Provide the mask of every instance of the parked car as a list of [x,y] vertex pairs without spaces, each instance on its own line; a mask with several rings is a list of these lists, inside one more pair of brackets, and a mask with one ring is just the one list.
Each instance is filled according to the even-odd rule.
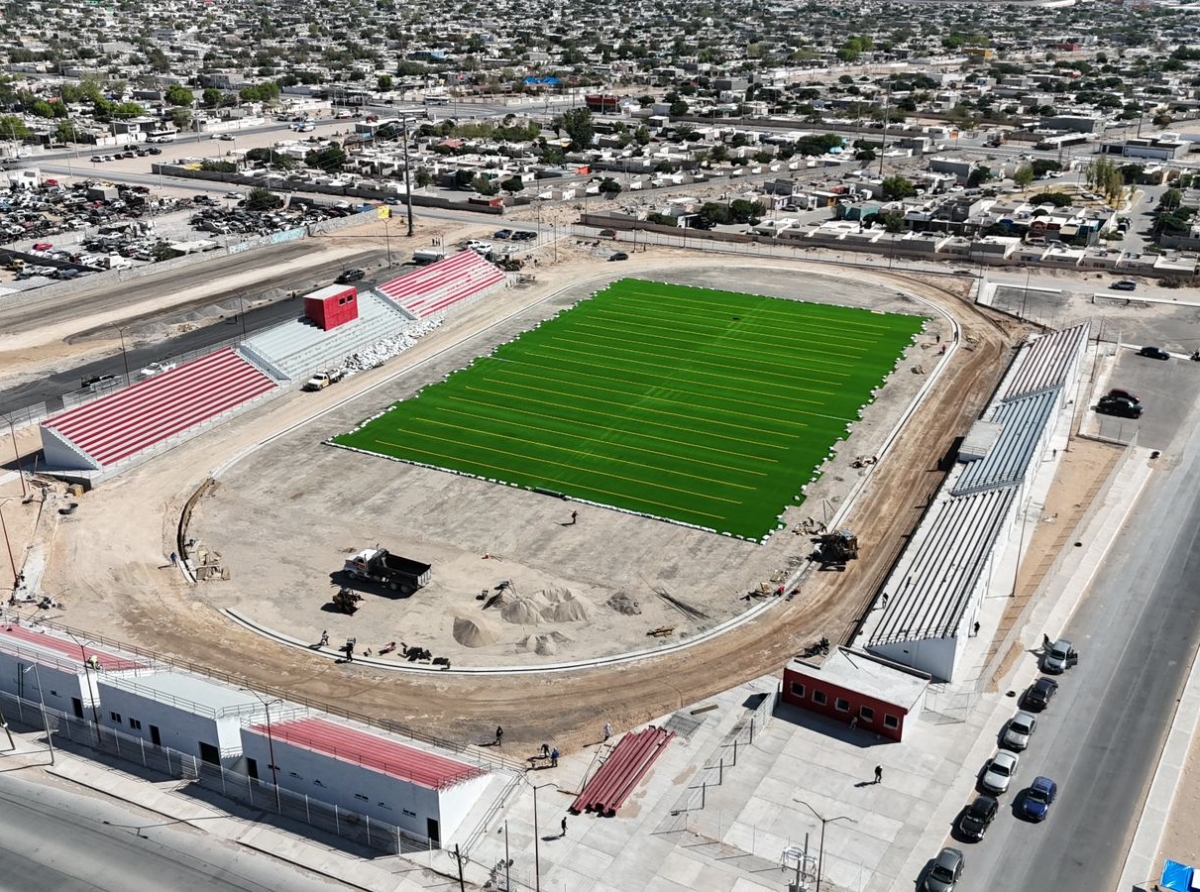
[[602,229],[599,233],[599,237],[610,238],[616,239],[617,235],[616,231],[612,229]]
[[511,238],[516,241],[533,240],[537,238],[537,233],[532,231],[522,231],[513,231]]
[[1019,767],[1019,758],[1016,754],[1003,750],[996,753],[987,764],[981,780],[982,787],[994,793],[1003,793],[1007,791]]
[[1057,793],[1057,784],[1048,777],[1038,776],[1024,793],[1021,800],[1020,811],[1023,816],[1034,821],[1040,821],[1045,819]]
[[1144,346],[1139,350],[1137,355],[1160,360],[1170,360],[1170,354],[1161,348],[1156,346]]
[[344,271],[336,278],[336,284],[347,284],[362,280],[365,275],[365,271],[358,268],[352,268]]
[[1030,738],[1036,729],[1036,717],[1029,712],[1019,711],[1014,717],[1009,720],[1001,737],[1001,745],[1016,751],[1022,751],[1026,749]]
[[962,835],[969,839],[977,841],[982,839],[986,831],[997,815],[999,806],[998,800],[991,796],[979,795],[965,811],[960,819],[959,828]]
[[233,135],[226,133],[222,133],[217,138],[221,141],[234,141],[235,137]]
[[623,261],[627,260],[629,255],[624,252],[616,252],[609,256],[608,261]]
[[1120,388],[1113,388],[1105,395],[1110,398],[1127,400],[1134,403],[1140,403],[1139,397],[1130,391]]
[[1104,397],[1098,403],[1096,409],[1100,414],[1129,418],[1133,419],[1140,418],[1143,413],[1144,408],[1141,404],[1126,399],[1113,397]]
[[1070,641],[1066,639],[1057,639],[1043,655],[1043,671],[1052,674],[1062,674],[1067,669],[1076,665],[1078,661],[1078,655]]
[[40,242],[32,244],[32,250],[35,251],[45,252],[50,250],[54,247],[52,243],[44,242]]
[[171,370],[175,368],[177,364],[172,362],[152,362],[138,372],[138,377],[143,379],[152,377]]
[[1136,283],[1130,280],[1120,280],[1109,285],[1112,290],[1129,291],[1134,291],[1136,288]]
[[1046,708],[1058,689],[1058,685],[1055,680],[1045,677],[1039,677],[1027,690],[1024,697],[1025,706],[1030,709],[1040,711]]
[[938,854],[922,882],[919,892],[952,892],[961,876],[965,863],[964,855],[960,850],[950,847],[946,847]]
[[513,233],[507,229],[502,229],[497,231],[493,234],[493,238],[500,240],[508,240],[512,238]]

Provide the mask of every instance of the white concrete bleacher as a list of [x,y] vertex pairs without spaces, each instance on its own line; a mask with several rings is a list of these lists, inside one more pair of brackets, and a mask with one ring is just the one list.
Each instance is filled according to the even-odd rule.
[[399,310],[391,301],[383,300],[367,291],[360,291],[358,296],[359,318],[326,332],[305,317],[273,327],[246,340],[240,348],[251,359],[293,381],[307,377],[317,370],[331,366],[358,350],[401,331],[413,322],[412,318]]
[[473,251],[465,250],[376,287],[380,293],[417,318],[421,319],[453,309],[460,309],[507,283],[507,275]]

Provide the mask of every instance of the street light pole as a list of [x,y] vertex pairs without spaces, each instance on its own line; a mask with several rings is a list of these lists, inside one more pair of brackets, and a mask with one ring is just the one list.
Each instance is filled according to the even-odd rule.
[[50,762],[51,766],[55,766],[55,755],[52,740],[52,736],[48,722],[48,717],[44,700],[44,695],[40,678],[40,673],[37,662],[32,664],[21,671],[26,674],[30,669],[34,670],[39,692],[39,696],[40,708],[50,756]]
[[406,115],[402,120],[402,137],[404,145],[404,159],[405,163],[404,176],[407,210],[407,235],[411,238],[414,234],[413,210],[411,190],[409,148],[407,125],[408,120]]
[[5,498],[0,504],[0,531],[2,531],[10,561],[13,577],[13,586],[12,591],[14,595],[18,586],[18,573],[16,567],[12,549],[2,511],[3,505],[12,500]]
[[533,790],[535,845],[535,892],[540,892],[540,855],[537,798],[537,791],[542,788],[549,787],[553,787],[557,788],[558,785],[554,783],[539,785],[531,785]]
[[269,755],[272,783],[275,789],[277,807],[277,811],[281,813],[281,795],[277,780],[277,766],[273,746],[273,737],[270,710],[270,706],[284,702],[279,698],[275,698],[269,701],[265,700],[258,692],[248,688],[241,689],[252,694],[263,705],[266,718],[266,727],[268,739]]
[[67,633],[80,647],[83,664],[88,687],[88,694],[92,709],[95,729],[97,739],[97,743],[101,743],[101,736],[95,692],[92,687],[90,672],[91,664],[87,656],[84,642],[82,642],[72,633],[68,631]]
[[124,339],[124,329],[120,326],[114,326],[119,333],[125,373],[126,385],[127,386],[131,383],[129,369],[127,354]]
[[794,801],[805,806],[821,823],[821,833],[819,843],[819,850],[816,883],[815,892],[820,892],[823,873],[823,862],[825,829],[827,824],[842,820],[846,820],[852,823],[857,823],[854,819],[847,816],[840,816],[826,819],[821,815],[807,803],[801,800],[793,798]]
[[18,475],[21,483],[22,498],[27,497],[27,491],[21,464],[21,456],[16,442],[15,431],[11,415],[4,415],[8,424],[13,445]]

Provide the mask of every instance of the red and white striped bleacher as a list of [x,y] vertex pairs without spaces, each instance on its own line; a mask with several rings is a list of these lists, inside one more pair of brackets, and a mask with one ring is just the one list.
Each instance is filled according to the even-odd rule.
[[473,251],[465,250],[452,256],[380,285],[376,289],[418,319],[427,317],[447,310],[470,299],[477,297],[506,281],[507,275]]
[[[329,756],[341,761],[361,766],[430,789],[441,790],[487,774],[483,769],[373,734],[368,733],[318,717],[308,717],[273,724],[270,731],[276,746],[283,742]],[[266,725],[257,725],[248,730],[261,734],[267,733]]]
[[51,470],[103,470],[267,393],[278,384],[231,348],[226,348],[42,422],[41,428],[47,463]]

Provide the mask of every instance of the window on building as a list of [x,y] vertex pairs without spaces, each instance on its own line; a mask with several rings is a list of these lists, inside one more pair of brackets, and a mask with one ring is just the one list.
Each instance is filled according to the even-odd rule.
[[138,720],[133,718],[129,718],[129,724],[132,730],[141,730],[143,724]]
[[884,726],[891,729],[898,729],[899,725],[899,720],[896,716],[885,714],[884,719]]
[[850,706],[849,701],[843,698],[837,698],[835,701],[835,707],[837,711],[844,712],[849,712]]
[[806,692],[804,685],[796,682],[791,682],[791,694],[798,698],[803,698]]
[[120,714],[115,712],[110,712],[110,720],[117,724],[122,724],[122,718]]
[[874,718],[874,712],[873,708],[865,706],[861,706],[859,710],[859,717],[865,722],[873,722]]
[[827,701],[826,694],[820,690],[814,690],[812,694],[813,702],[820,705],[824,705]]

